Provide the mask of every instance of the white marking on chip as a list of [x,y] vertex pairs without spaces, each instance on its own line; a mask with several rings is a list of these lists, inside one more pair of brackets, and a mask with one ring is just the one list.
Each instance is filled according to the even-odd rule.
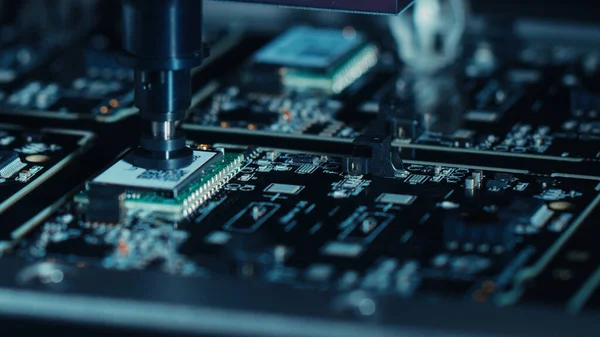
[[387,193],[383,193],[377,198],[377,202],[391,204],[404,205],[408,205],[412,204],[417,197],[413,195],[397,194]]
[[363,251],[363,246],[357,243],[334,242],[330,242],[323,246],[320,252],[324,255],[343,257],[358,257]]
[[232,236],[228,233],[220,231],[215,231],[210,233],[205,237],[204,242],[208,244],[218,245],[222,245],[226,244],[230,241],[231,237]]
[[137,167],[123,160],[120,160],[93,180],[94,182],[99,183],[132,187],[148,188],[159,190],[173,190],[180,184],[185,181],[211,159],[216,156],[217,152],[199,151],[194,151],[194,162],[189,166],[180,170],[163,171],[149,170]]
[[278,194],[276,193],[285,194],[298,194],[303,188],[304,190],[304,186],[296,185],[282,184],[274,183],[265,188],[264,192]]

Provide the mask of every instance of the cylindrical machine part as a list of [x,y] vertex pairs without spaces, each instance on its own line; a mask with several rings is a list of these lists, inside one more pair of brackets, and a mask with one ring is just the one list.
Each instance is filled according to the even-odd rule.
[[179,70],[190,69],[200,65],[206,56],[204,55],[205,49],[202,39],[202,17],[203,1],[197,0],[123,0],[123,42],[124,52],[121,56],[121,63],[132,68],[149,71],[154,70]]
[[189,70],[164,71],[143,71],[137,70],[135,73],[135,104],[140,111],[142,119],[153,121],[176,121],[184,118],[185,112],[189,107],[191,103],[191,78]]
[[153,121],[151,124],[151,131],[153,138],[160,139],[169,140],[174,138],[176,132],[175,127],[175,123],[171,121],[157,122]]
[[191,80],[190,69],[200,65],[209,52],[202,41],[202,0],[122,0],[123,7],[123,51],[119,56],[119,61],[122,65],[135,69],[135,105],[140,111],[141,118],[149,123],[149,128],[142,134],[140,147],[134,152],[133,164],[148,169],[165,170],[178,169],[191,165],[194,153],[187,147],[184,134],[176,130],[176,122],[183,119],[191,103]]

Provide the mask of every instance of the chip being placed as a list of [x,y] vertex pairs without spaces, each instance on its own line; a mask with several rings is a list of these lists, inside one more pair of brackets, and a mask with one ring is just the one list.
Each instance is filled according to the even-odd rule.
[[[168,219],[179,220],[189,215],[225,184],[239,169],[243,162],[244,156],[239,153],[227,153],[216,151],[194,151],[194,160],[192,164],[184,169],[164,171],[148,170],[134,166],[125,158],[120,160],[86,184],[86,192],[77,196],[75,201],[92,207],[88,213],[95,220],[106,218],[104,213],[93,209],[94,205],[110,204],[115,216],[107,217],[117,222],[123,218],[118,214],[120,195],[124,195],[123,206],[128,211],[148,211],[160,214]],[[90,198],[100,198],[103,200],[90,200]]]
[[194,158],[192,164],[184,169],[167,171],[149,170],[137,167],[131,164],[124,159],[119,161],[95,178],[92,182],[103,184],[117,185],[129,188],[166,192],[171,192],[175,198],[185,186],[191,176],[198,172],[205,165],[214,158],[221,155],[219,152],[201,151],[194,151]]

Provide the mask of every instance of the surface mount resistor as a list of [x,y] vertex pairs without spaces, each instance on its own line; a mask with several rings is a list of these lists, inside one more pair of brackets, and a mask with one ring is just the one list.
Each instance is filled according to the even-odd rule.
[[479,188],[481,187],[481,183],[483,179],[483,173],[481,170],[477,170],[472,172],[472,176],[475,181],[476,187]]
[[472,177],[467,177],[465,180],[465,188],[469,190],[472,190],[476,188],[476,182],[474,178]]

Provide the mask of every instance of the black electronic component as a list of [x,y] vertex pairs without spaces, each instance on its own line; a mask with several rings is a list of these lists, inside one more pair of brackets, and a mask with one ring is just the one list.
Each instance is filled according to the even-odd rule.
[[498,192],[502,191],[508,187],[508,183],[504,181],[500,180],[488,180],[486,184],[486,188],[491,191]]
[[343,163],[345,169],[348,174],[357,176],[366,174],[370,174],[381,177],[392,177],[396,176],[402,172],[404,168],[401,158],[394,160],[391,149],[391,137],[387,135],[365,135],[356,139],[353,144],[353,154],[345,159]]
[[95,183],[87,184],[87,189],[88,202],[86,206],[86,211],[85,216],[87,221],[91,223],[96,223],[117,224],[122,222],[125,218],[126,213],[125,204],[125,192],[117,186],[108,185]]
[[508,184],[512,183],[513,181],[513,176],[512,174],[504,173],[498,173],[494,175],[494,179],[497,180],[502,181]]

